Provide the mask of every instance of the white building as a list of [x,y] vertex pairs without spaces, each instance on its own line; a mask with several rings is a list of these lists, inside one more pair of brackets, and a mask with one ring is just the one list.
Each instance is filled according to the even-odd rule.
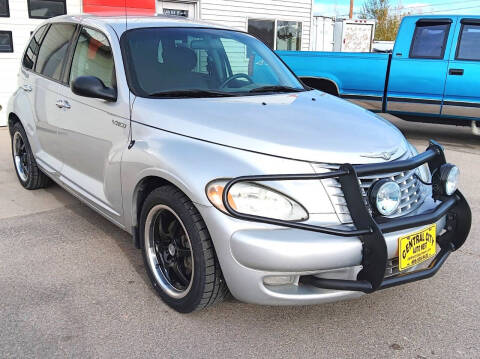
[[[129,13],[162,14],[179,15],[220,24],[241,30],[250,32],[261,39],[273,49],[284,50],[311,50],[311,33],[313,14],[313,0],[184,0],[180,1],[172,0],[168,1],[144,0],[125,0]],[[96,13],[117,13],[124,10],[123,1],[115,0],[0,0],[0,126],[6,125],[6,105],[11,93],[16,89],[17,76],[23,51],[29,39],[31,33],[39,23],[50,17],[63,14]]]

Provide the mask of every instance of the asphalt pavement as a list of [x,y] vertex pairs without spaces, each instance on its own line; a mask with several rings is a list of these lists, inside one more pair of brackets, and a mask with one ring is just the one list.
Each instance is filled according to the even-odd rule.
[[259,306],[242,303],[232,299],[210,309],[187,315],[178,314],[164,305],[152,290],[145,272],[140,252],[133,247],[129,236],[57,186],[37,191],[26,191],[18,184],[11,161],[9,136],[6,128],[0,129],[0,303],[0,358],[110,357],[121,358],[144,357],[171,358],[185,357],[212,358],[260,357],[273,358],[480,358],[480,352],[480,193],[480,137],[474,137],[467,128],[411,123],[393,120],[420,150],[426,147],[428,138],[433,138],[445,145],[448,160],[458,165],[461,171],[461,188],[471,205],[474,221],[470,236],[463,248],[452,255],[438,274],[431,279],[385,290],[354,300],[323,305],[292,307]]

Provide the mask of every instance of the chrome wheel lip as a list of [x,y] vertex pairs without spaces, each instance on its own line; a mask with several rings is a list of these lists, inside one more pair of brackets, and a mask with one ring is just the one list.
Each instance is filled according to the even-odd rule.
[[[146,219],[145,225],[144,242],[148,266],[153,274],[156,282],[166,294],[173,298],[178,299],[184,298],[190,291],[192,287],[195,272],[194,271],[195,267],[194,264],[192,246],[190,239],[183,222],[175,212],[173,209],[168,206],[161,204],[153,207],[149,212]],[[177,220],[181,226],[190,247],[191,257],[191,275],[189,284],[186,289],[182,290],[177,289],[169,282],[161,268],[162,264],[158,260],[155,249],[152,227],[155,223],[156,218],[162,210],[170,212]]]
[[19,132],[14,133],[13,144],[13,153],[16,170],[18,175],[22,181],[22,182],[26,182],[28,178],[28,176],[25,170],[24,164],[22,162],[22,156],[25,156],[26,154],[20,152],[20,147],[22,143],[25,148],[26,144],[22,136]]

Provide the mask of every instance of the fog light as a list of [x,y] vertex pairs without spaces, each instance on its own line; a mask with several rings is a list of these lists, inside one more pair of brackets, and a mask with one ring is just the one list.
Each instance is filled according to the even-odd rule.
[[395,181],[384,179],[376,182],[372,187],[370,195],[370,200],[372,204],[381,215],[387,216],[393,214],[397,209],[400,203],[401,199],[401,191],[399,185]]
[[446,195],[450,196],[457,190],[458,184],[459,170],[457,166],[450,164],[443,164],[440,169],[440,178],[442,186]]
[[264,284],[273,286],[286,285],[294,283],[295,279],[295,276],[270,276],[264,278]]

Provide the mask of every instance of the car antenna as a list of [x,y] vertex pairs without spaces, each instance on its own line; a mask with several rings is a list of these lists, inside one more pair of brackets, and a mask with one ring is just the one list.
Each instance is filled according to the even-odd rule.
[[[126,147],[130,150],[134,145],[136,141],[133,139],[132,118],[131,94],[129,89],[128,93],[129,115],[129,137],[130,141],[128,147]],[[125,22],[125,31],[129,30],[128,29],[128,20],[127,11],[128,13],[127,6],[127,0],[124,0],[124,4]]]

